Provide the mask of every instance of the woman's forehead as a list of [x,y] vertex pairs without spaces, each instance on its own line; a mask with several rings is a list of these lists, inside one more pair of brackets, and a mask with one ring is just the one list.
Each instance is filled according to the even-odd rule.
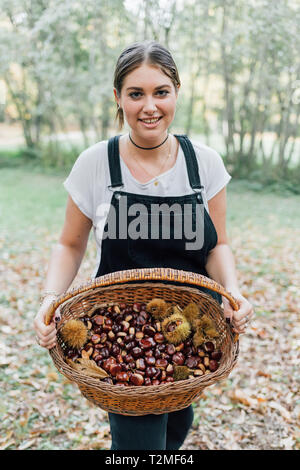
[[142,64],[142,65],[132,71],[125,76],[123,84],[123,89],[126,90],[131,87],[143,89],[148,88],[156,88],[166,86],[171,87],[172,83],[171,79],[157,66],[150,65],[146,64]]

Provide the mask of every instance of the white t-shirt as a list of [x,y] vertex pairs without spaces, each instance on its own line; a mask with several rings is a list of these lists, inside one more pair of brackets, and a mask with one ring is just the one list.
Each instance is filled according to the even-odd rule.
[[[69,175],[63,183],[65,188],[77,206],[93,223],[93,228],[97,249],[97,255],[95,275],[101,258],[101,244],[104,227],[113,192],[107,187],[111,184],[108,159],[108,141],[101,141],[84,150],[77,159]],[[126,192],[145,195],[170,197],[187,195],[194,193],[189,182],[185,158],[181,146],[179,146],[177,158],[174,166],[167,171],[145,183],[141,183],[133,177],[129,169],[121,157],[121,172],[124,186],[120,189]],[[205,187],[202,192],[204,205],[208,212],[207,202],[219,192],[230,181],[231,177],[226,170],[221,156],[213,149],[203,144],[192,141],[197,159],[201,184]],[[158,185],[154,185],[154,181],[158,181]]]

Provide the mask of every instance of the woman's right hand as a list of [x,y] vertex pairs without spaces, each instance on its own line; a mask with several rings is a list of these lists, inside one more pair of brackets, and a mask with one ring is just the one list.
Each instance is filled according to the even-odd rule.
[[56,344],[56,326],[55,319],[57,322],[60,318],[60,314],[59,307],[55,312],[55,317],[52,321],[47,327],[45,324],[45,317],[51,304],[56,298],[55,296],[47,296],[44,300],[34,320],[34,327],[39,346],[49,349],[53,348]]

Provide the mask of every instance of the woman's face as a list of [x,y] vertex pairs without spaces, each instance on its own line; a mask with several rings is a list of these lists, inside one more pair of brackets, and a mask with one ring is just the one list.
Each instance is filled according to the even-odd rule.
[[147,140],[153,142],[161,140],[166,134],[167,130],[174,118],[176,108],[177,96],[174,85],[170,78],[166,75],[157,67],[149,65],[143,64],[125,76],[120,97],[117,96],[116,90],[114,90],[115,96],[119,105],[123,110],[125,118],[131,129],[131,135],[139,141]]

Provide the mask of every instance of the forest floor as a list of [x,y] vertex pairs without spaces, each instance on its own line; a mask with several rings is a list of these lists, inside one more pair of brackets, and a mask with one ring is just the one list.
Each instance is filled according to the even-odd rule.
[[[228,191],[228,230],[232,249],[236,260],[241,291],[254,304],[255,316],[245,335],[241,335],[238,364],[227,379],[204,390],[201,397],[194,405],[194,423],[181,450],[233,450],[300,449],[299,344],[300,325],[299,321],[300,251],[299,196],[250,191],[238,183],[230,183]],[[66,194],[62,186],[63,176],[47,175],[20,169],[3,169],[0,175],[0,214],[1,218],[0,247],[0,374],[1,387],[0,408],[0,449],[62,450],[67,449],[110,449],[111,439],[107,413],[91,404],[83,398],[77,388],[57,371],[47,351],[36,344],[33,321],[39,306],[39,299],[52,247],[57,241],[64,218]],[[95,267],[96,254],[94,241],[91,236],[87,252],[72,287],[90,278]]]

